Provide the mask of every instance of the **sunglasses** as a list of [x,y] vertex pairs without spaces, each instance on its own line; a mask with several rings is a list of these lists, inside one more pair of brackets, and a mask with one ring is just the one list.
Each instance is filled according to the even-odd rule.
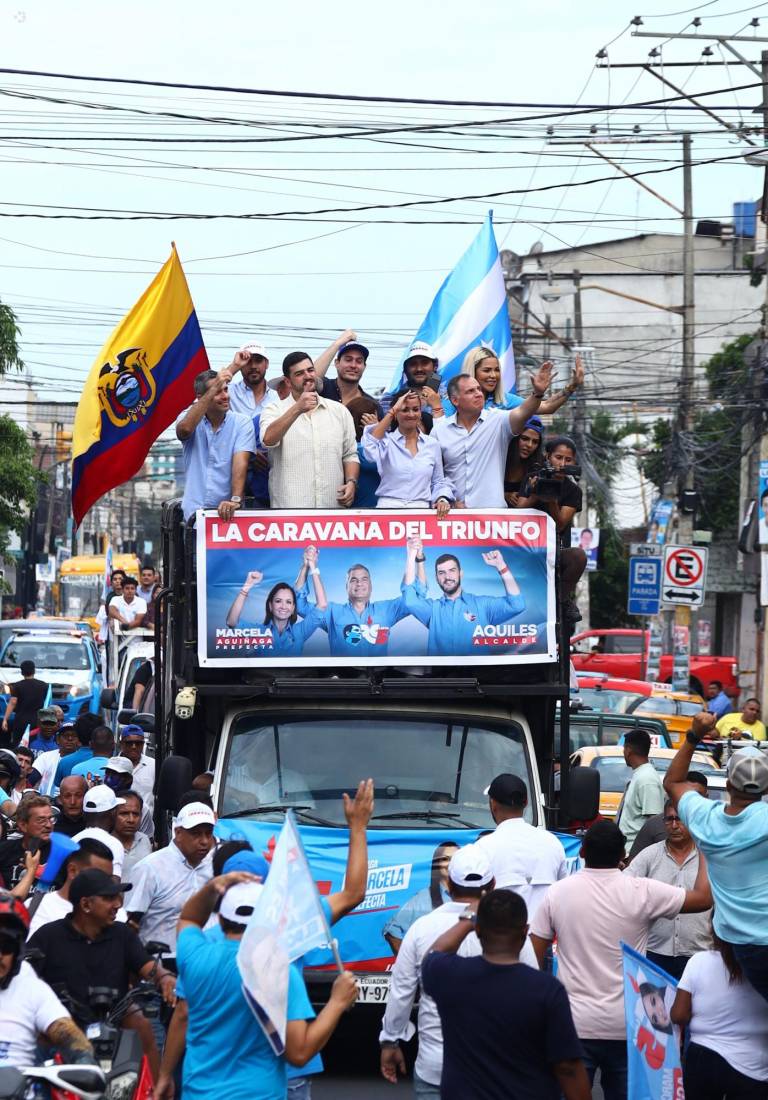
[[677,816],[666,816],[664,819],[665,824],[672,824],[677,822],[681,822],[681,819]]
[[0,955],[11,955],[16,954],[19,950],[20,944],[18,939],[10,935],[4,934],[0,934]]

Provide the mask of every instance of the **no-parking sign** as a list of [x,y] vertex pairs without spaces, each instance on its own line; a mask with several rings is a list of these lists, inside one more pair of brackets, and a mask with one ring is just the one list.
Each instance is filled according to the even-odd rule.
[[664,552],[662,590],[662,597],[665,602],[693,607],[700,606],[704,600],[707,558],[708,552],[707,548],[675,545],[665,545]]

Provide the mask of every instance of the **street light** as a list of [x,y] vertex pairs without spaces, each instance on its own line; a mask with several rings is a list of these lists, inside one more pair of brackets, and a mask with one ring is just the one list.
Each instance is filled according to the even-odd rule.
[[562,297],[577,296],[584,290],[596,290],[657,309],[681,315],[685,312],[683,306],[670,306],[659,303],[608,287],[598,284],[582,284],[570,288],[550,286],[541,291],[541,296],[544,301],[551,302],[557,301]]

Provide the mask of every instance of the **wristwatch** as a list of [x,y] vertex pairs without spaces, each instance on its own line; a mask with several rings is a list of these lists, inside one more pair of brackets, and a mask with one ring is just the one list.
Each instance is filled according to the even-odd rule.
[[242,497],[238,495],[233,495],[229,498],[232,503],[241,504],[242,502]]
[[691,727],[686,733],[685,738],[688,743],[694,746],[698,745],[701,739],[698,734],[697,735]]

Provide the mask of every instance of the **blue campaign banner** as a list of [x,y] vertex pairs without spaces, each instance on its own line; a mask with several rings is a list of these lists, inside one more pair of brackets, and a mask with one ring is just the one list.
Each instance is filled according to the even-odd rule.
[[[448,828],[411,829],[377,828],[368,830],[368,877],[366,897],[354,911],[333,926],[333,936],[337,939],[342,962],[359,970],[384,972],[390,969],[393,961],[392,951],[383,934],[388,928],[401,939],[404,932],[397,930],[397,917],[403,906],[408,902],[407,920],[422,915],[433,908],[433,894],[440,891],[440,870],[434,866],[441,853],[440,846],[447,842],[463,846],[474,842],[480,834],[479,830]],[[342,890],[348,850],[348,829],[299,825],[298,829],[316,887],[322,897]],[[244,839],[271,860],[282,827],[279,823],[245,819],[219,819],[215,829],[218,839]],[[565,848],[571,872],[579,868],[581,838],[557,833]],[[333,968],[335,964],[331,951],[317,949],[306,961],[313,966]]]
[[677,983],[673,978],[627,944],[622,943],[624,971],[624,994],[628,1055],[628,1096],[635,1100],[684,1100],[680,1051],[679,1028],[671,1022],[670,1011],[675,998]]
[[434,511],[410,511],[245,512],[226,522],[204,511],[197,514],[198,656],[201,666],[236,667],[401,665],[407,662],[437,664],[539,663],[556,660],[554,571],[555,529],[551,518],[535,510],[457,510],[440,519]]

